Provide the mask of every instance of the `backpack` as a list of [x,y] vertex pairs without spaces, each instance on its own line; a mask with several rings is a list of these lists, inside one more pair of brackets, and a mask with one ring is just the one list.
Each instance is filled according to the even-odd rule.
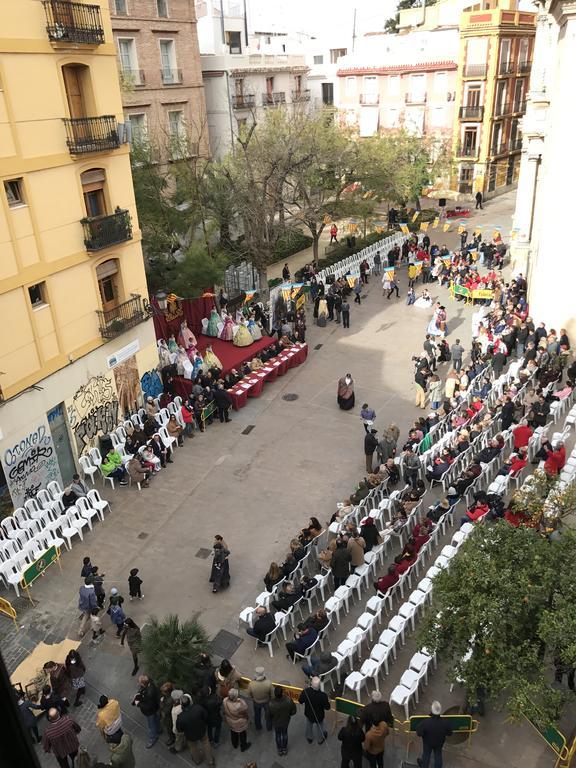
[[126,617],[122,607],[118,604],[114,604],[109,606],[109,612],[110,618],[112,623],[118,626],[123,624]]

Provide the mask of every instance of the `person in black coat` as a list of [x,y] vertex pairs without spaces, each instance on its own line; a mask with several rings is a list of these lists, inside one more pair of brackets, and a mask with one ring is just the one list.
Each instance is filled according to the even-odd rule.
[[212,766],[215,764],[210,743],[208,739],[208,715],[205,709],[199,704],[193,703],[189,695],[184,694],[180,701],[182,707],[182,711],[178,716],[176,720],[176,727],[177,731],[184,733],[193,761],[198,765],[205,756],[207,764]]
[[206,653],[201,653],[198,661],[195,667],[195,671],[198,682],[198,687],[203,688],[208,687],[214,690],[215,688],[215,666],[212,662],[211,657]]
[[360,529],[360,536],[365,540],[365,553],[370,552],[374,547],[378,545],[379,539],[379,533],[377,528],[374,523],[374,519],[371,517],[367,517],[362,523]]
[[257,638],[259,642],[263,642],[268,634],[274,630],[276,626],[276,622],[273,613],[268,612],[263,606],[257,607],[255,612],[257,616],[252,627],[248,627],[246,631],[248,635]]
[[221,423],[231,421],[229,414],[232,404],[232,398],[221,382],[213,392],[214,401],[218,411],[218,415]]
[[350,552],[347,548],[347,539],[339,539],[336,544],[336,548],[332,556],[331,563],[332,574],[334,579],[334,585],[335,589],[345,584],[346,581],[350,574],[350,565],[352,557]]
[[378,691],[374,691],[371,695],[371,702],[362,709],[360,715],[360,721],[364,727],[366,732],[370,729],[373,724],[380,722],[385,722],[390,728],[394,728],[394,720],[389,703],[382,700],[382,694]]
[[417,728],[417,735],[423,740],[423,751],[421,759],[418,760],[418,764],[423,768],[428,768],[432,754],[434,753],[435,765],[442,765],[442,750],[446,737],[452,735],[452,729],[448,720],[443,720],[441,717],[442,708],[438,701],[433,701],[431,707],[431,713],[428,718],[420,722]]
[[362,768],[362,746],[365,736],[358,719],[353,716],[349,716],[346,725],[338,732],[338,740],[341,741],[341,768],[349,768],[350,761],[355,768]]
[[315,730],[317,732],[318,742],[320,745],[327,739],[327,732],[324,727],[325,712],[330,709],[330,702],[326,693],[320,690],[320,679],[314,676],[311,681],[311,686],[302,691],[299,698],[299,703],[304,705],[304,713],[306,720],[306,738],[309,744],[313,743]]
[[368,432],[367,432],[364,439],[364,451],[366,459],[366,471],[371,474],[373,470],[373,455],[378,445],[378,440],[376,436],[378,430],[372,429]]
[[219,744],[222,722],[222,717],[221,710],[222,700],[218,695],[214,689],[209,686],[203,686],[200,691],[200,697],[198,702],[202,708],[206,711],[207,717],[207,724],[208,738],[211,744],[215,746]]
[[514,420],[515,408],[515,404],[509,396],[506,396],[505,401],[502,407],[501,412],[501,426],[502,430],[506,430],[510,427]]

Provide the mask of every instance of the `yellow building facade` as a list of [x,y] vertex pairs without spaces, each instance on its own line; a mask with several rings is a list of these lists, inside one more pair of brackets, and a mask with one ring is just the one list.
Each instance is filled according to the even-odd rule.
[[59,0],[22,0],[0,3],[0,322],[3,336],[0,345],[0,443],[2,511],[17,506],[52,479],[68,482],[79,460],[141,397],[141,378],[152,375],[157,359],[153,327],[146,309],[147,289],[124,124],[117,60],[107,0],[97,4]]
[[454,171],[451,187],[463,194],[474,194],[480,191],[486,197],[506,191],[516,184],[519,174],[522,143],[521,120],[525,112],[535,33],[535,14],[517,10],[515,0],[484,0],[463,11],[460,22],[460,48],[453,141]]

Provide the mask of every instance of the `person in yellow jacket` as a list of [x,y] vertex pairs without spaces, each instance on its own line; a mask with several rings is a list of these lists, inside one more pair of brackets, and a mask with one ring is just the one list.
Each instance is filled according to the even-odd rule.
[[374,722],[370,729],[366,733],[364,743],[364,749],[371,768],[383,768],[384,762],[384,756],[385,740],[389,733],[389,726],[383,721],[378,722]]
[[120,706],[118,701],[114,699],[110,699],[106,696],[102,695],[99,700],[98,707],[98,712],[96,720],[96,726],[101,732],[106,741],[111,741],[113,737],[122,734],[122,718]]

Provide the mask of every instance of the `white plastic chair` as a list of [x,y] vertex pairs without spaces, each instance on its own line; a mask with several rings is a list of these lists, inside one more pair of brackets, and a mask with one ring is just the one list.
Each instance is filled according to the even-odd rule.
[[406,622],[410,622],[412,627],[412,631],[415,631],[415,616],[417,611],[417,607],[414,603],[410,602],[404,602],[398,610],[398,616],[403,618]]
[[419,675],[413,670],[407,669],[402,676],[399,685],[395,687],[390,695],[389,702],[404,708],[405,715],[405,719],[409,721],[409,707],[410,701],[414,695],[418,704],[418,687],[420,679]]
[[432,658],[428,655],[417,652],[412,657],[409,664],[409,668],[415,671],[420,677],[424,679],[425,684],[427,684],[428,667],[429,667]]
[[82,518],[86,520],[91,531],[92,529],[92,520],[95,516],[103,522],[104,518],[103,514],[100,515],[99,511],[91,506],[87,497],[82,497],[77,500],[75,504]]
[[60,529],[61,535],[64,539],[69,550],[72,548],[72,538],[77,534],[81,540],[83,540],[82,525],[75,525],[77,521],[73,514],[68,513],[63,517]]
[[387,627],[379,636],[378,643],[385,646],[389,648],[393,651],[394,659],[396,659],[396,645],[399,635],[397,632]]
[[355,646],[353,642],[347,639],[345,639],[340,643],[336,649],[336,651],[340,656],[344,657],[345,661],[348,661],[351,670],[352,664],[352,660],[355,649]]
[[335,590],[334,596],[344,601],[345,608],[347,613],[349,613],[349,601],[351,594],[351,589],[348,585],[342,585]]
[[62,489],[57,481],[52,481],[48,483],[47,488],[49,492],[54,500],[58,500],[62,497],[63,493]]
[[387,676],[389,672],[388,661],[392,648],[388,646],[380,644],[376,644],[371,650],[370,657],[363,662],[360,672],[367,678],[373,678],[375,689],[379,691],[379,674],[383,665]]
[[373,613],[376,621],[381,625],[382,616],[382,612],[386,603],[386,599],[377,595],[370,597],[366,604],[366,610]]
[[361,594],[363,579],[359,576],[355,574],[351,574],[347,579],[344,585],[349,588],[351,593],[354,590],[356,590],[358,596],[358,600],[361,601]]
[[102,499],[97,489],[92,489],[88,491],[87,497],[93,507],[98,510],[99,514],[105,512],[103,511],[108,507],[109,510],[112,510],[108,501]]
[[316,591],[320,591],[323,602],[325,599],[325,589],[329,580],[331,574],[330,570],[325,573],[316,574],[313,578],[317,581]]
[[347,688],[356,693],[358,703],[361,703],[361,690],[366,685],[367,679],[362,672],[353,671],[344,679],[344,690]]
[[4,581],[7,587],[12,586],[14,587],[17,597],[20,597],[20,592],[19,585],[24,572],[30,563],[25,555],[19,555],[0,565],[0,575]]
[[36,499],[41,506],[45,509],[52,509],[56,503],[50,494],[47,489],[40,489],[36,495]]
[[159,428],[158,432],[162,441],[163,445],[167,448],[171,448],[173,446],[177,445],[177,440],[175,437],[171,437],[168,433],[167,429],[165,425],[164,425]]
[[[14,511],[13,516],[17,523],[19,527],[25,530],[30,528],[34,526],[34,520],[31,515],[29,511],[23,507],[19,507]],[[38,511],[36,514],[40,514]]]
[[[27,499],[24,503],[24,507],[28,513],[30,518],[34,519],[38,519],[41,515],[41,507],[39,501],[35,498]],[[54,506],[55,502],[51,498],[50,506]]]
[[369,638],[372,642],[372,634],[374,625],[376,620],[376,616],[369,612],[365,612],[360,615],[357,621],[357,626],[368,632]]
[[400,636],[402,645],[406,644],[405,643],[405,630],[406,620],[403,616],[396,615],[389,620],[388,628]]
[[94,466],[88,456],[80,456],[79,459],[79,463],[84,475],[88,475],[89,476],[93,486],[95,485],[94,474],[98,471],[98,467]]

